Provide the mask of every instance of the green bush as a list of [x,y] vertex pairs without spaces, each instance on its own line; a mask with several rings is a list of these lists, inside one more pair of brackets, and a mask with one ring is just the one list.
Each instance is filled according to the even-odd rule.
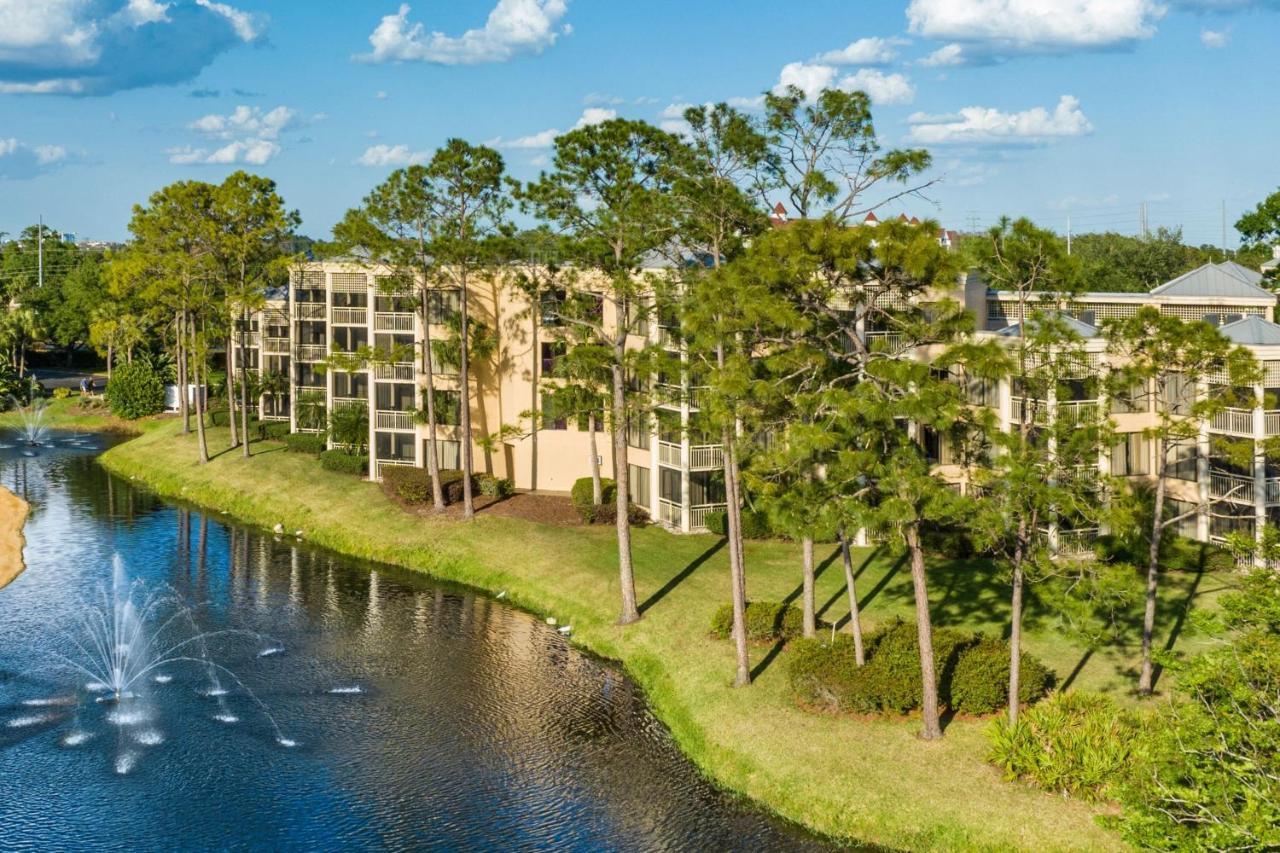
[[257,433],[260,440],[268,440],[279,441],[286,440],[290,434],[290,425],[288,421],[264,421],[257,424]]
[[1139,715],[1119,709],[1111,699],[1100,694],[1074,693],[1057,694],[1020,714],[1018,725],[1010,726],[1007,717],[998,718],[990,731],[991,745],[988,759],[1002,769],[1009,780],[1023,778],[1047,790],[1092,800],[1112,797],[1127,776],[1143,727]]
[[119,417],[132,420],[160,413],[164,409],[165,391],[161,376],[152,368],[149,362],[139,359],[131,363],[119,365],[114,369],[112,377],[105,390],[105,395],[112,413]]
[[382,487],[389,495],[410,504],[420,504],[432,502],[431,478],[425,469],[406,466],[387,466],[382,473]]
[[[744,508],[741,513],[743,533],[743,538],[748,540],[773,538],[774,534],[770,527],[768,518],[764,513]],[[727,519],[726,512],[721,510],[708,513],[706,523],[708,528],[711,533],[723,536],[727,535]]]
[[[803,613],[800,609],[779,602],[760,601],[748,602],[744,613],[748,640],[756,642],[787,641],[799,636],[803,630]],[[714,635],[722,639],[728,639],[732,633],[733,617],[733,608],[730,602],[718,608],[712,619],[711,630]]]
[[464,501],[463,471],[454,469],[444,469],[438,472],[446,506]]
[[309,433],[294,433],[285,437],[286,448],[287,452],[311,454],[318,455],[326,450],[326,441],[323,435]]
[[479,474],[476,479],[479,490],[482,495],[500,500],[511,496],[514,492],[514,484],[510,479],[497,477],[489,474]]
[[52,393],[52,397],[57,400],[69,399],[72,393],[71,388],[65,387],[58,387],[53,389]]
[[[610,478],[601,478],[602,503],[597,507],[593,501],[593,481],[589,476],[575,480],[571,490],[571,502],[581,518],[586,524],[604,523],[604,516],[614,504],[616,497],[616,483]],[[612,521],[616,516],[616,508],[607,520]]]
[[361,475],[367,473],[369,461],[367,455],[356,455],[342,449],[333,449],[320,452],[321,467],[327,470],[344,474]]
[[[1008,700],[1011,650],[1008,641],[979,636],[977,642],[962,651],[952,674],[950,689],[951,707],[959,713],[980,714],[990,713],[1006,706]],[[1022,704],[1030,703],[1042,698],[1051,685],[1052,674],[1039,660],[1024,651],[1020,656],[1019,696]]]
[[[919,646],[916,625],[895,619],[866,636],[866,664],[857,668],[849,638],[799,640],[793,645],[788,666],[791,687],[799,702],[836,711],[903,714],[918,709],[922,703]],[[940,703],[956,710],[979,714],[1000,707],[1007,692],[1008,669],[1007,660],[1002,670],[995,664],[995,648],[1003,644],[1003,655],[1008,656],[1008,644],[945,628],[932,631]],[[1037,660],[1024,655],[1023,671],[1028,701],[1042,694],[1050,675]],[[980,648],[979,656],[962,668],[965,657]],[[995,683],[980,687],[985,678]]]

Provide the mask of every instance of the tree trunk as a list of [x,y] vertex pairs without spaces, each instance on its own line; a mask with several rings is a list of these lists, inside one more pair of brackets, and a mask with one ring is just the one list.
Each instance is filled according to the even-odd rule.
[[464,506],[463,517],[468,520],[474,518],[474,503],[471,480],[473,472],[471,416],[470,410],[469,351],[468,331],[469,324],[468,285],[464,274],[461,285],[460,348],[460,363],[461,411],[460,424],[463,477],[462,481]]
[[939,716],[938,686],[932,641],[931,618],[929,608],[924,555],[917,525],[913,524],[906,527],[905,536],[909,554],[915,604],[922,682],[922,738],[928,740],[942,738],[942,733]]
[[1023,570],[1020,557],[1015,557],[1012,586],[1010,626],[1010,670],[1008,708],[1010,725],[1017,725],[1020,703],[1020,658],[1021,626],[1023,603]]
[[590,459],[589,468],[592,480],[593,494],[593,506],[600,507],[603,501],[603,493],[596,433],[597,424],[595,415],[592,411],[588,416],[589,446]]
[[532,413],[530,436],[531,461],[530,466],[530,491],[536,491],[538,483],[538,440],[540,413],[539,373],[541,365],[541,360],[538,333],[540,323],[539,296],[535,288],[531,307],[532,327],[531,334],[533,359],[532,360],[531,405],[530,409]]
[[176,367],[178,390],[178,398],[179,412],[183,422],[182,431],[184,435],[190,434],[190,409],[188,395],[188,377],[186,351],[186,333],[185,310],[179,310],[175,318],[175,341],[177,362]]
[[244,322],[241,327],[239,335],[239,357],[237,361],[241,378],[240,385],[240,400],[241,434],[243,438],[243,457],[247,459],[251,456],[249,426],[248,372],[246,339],[244,329],[248,324],[247,310],[243,314]]
[[426,386],[424,395],[426,404],[428,435],[427,450],[427,466],[432,488],[433,508],[441,512],[445,507],[437,449],[437,422],[434,397],[434,355],[430,330],[429,295],[424,293],[424,305],[423,318],[425,361],[426,366],[425,373]]
[[616,521],[621,593],[621,612],[619,623],[623,625],[633,623],[641,618],[638,610],[632,561],[629,519],[630,490],[625,426],[626,422],[625,380],[623,366],[625,355],[625,335],[615,343],[615,359],[612,368],[613,390],[611,435],[613,442],[616,484]]
[[107,373],[107,381],[110,382],[112,374],[113,359],[114,353],[114,345],[108,343],[106,363]]
[[745,594],[745,569],[741,547],[741,510],[737,488],[736,458],[732,451],[733,443],[732,430],[727,426],[722,429],[722,436],[726,498],[726,532],[729,550],[733,618],[732,633],[735,647],[736,661],[735,687],[745,687],[751,683],[750,665],[745,620],[746,601]]
[[237,422],[236,401],[236,383],[235,374],[243,353],[242,349],[237,355],[235,325],[234,321],[228,324],[227,335],[227,351],[228,355],[226,385],[230,441],[230,447],[235,449],[239,444],[239,428]]
[[209,461],[208,449],[204,418],[204,401],[202,377],[202,371],[199,358],[193,366],[194,383],[196,387],[196,393],[195,400],[199,463],[203,465]]
[[802,540],[803,562],[803,635],[808,638],[816,637],[816,605],[815,582],[814,549],[814,541],[811,535],[805,535]]
[[1149,695],[1153,692],[1154,680],[1152,657],[1152,646],[1156,613],[1160,547],[1164,529],[1163,520],[1163,507],[1165,495],[1164,464],[1164,455],[1167,451],[1161,441],[1160,472],[1161,476],[1157,477],[1154,500],[1154,510],[1147,570],[1145,604],[1143,625],[1139,693],[1143,695]]
[[854,642],[855,652],[855,661],[858,666],[863,666],[865,662],[863,639],[860,618],[860,613],[852,564],[851,551],[845,527],[841,525],[838,532],[850,609],[850,627]]

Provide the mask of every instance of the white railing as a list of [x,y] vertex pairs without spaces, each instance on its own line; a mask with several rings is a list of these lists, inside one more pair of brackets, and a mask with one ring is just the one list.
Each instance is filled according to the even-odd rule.
[[243,347],[259,347],[260,343],[260,332],[234,332],[234,342],[239,346],[243,338]]
[[324,320],[326,316],[327,307],[325,303],[306,303],[300,302],[294,304],[294,315],[296,319],[303,320]]
[[290,338],[269,337],[265,339],[264,352],[269,355],[288,355],[290,352]]
[[679,408],[684,394],[684,390],[680,385],[669,383],[658,382],[653,385],[658,399],[658,404],[661,405]]
[[[1080,400],[1060,401],[1056,403],[1057,416],[1060,421],[1070,423],[1085,423],[1097,420],[1100,412],[1100,400]],[[1033,416],[1035,424],[1046,425],[1050,420],[1048,400],[1011,396],[1011,420],[1016,423],[1026,422],[1028,418]]]
[[1280,435],[1280,411],[1272,410],[1266,410],[1264,414],[1265,431],[1267,436],[1271,436]]
[[1064,556],[1078,556],[1092,553],[1093,547],[1097,540],[1100,531],[1096,528],[1083,528],[1085,529],[1063,530],[1057,530],[1057,554]]
[[368,402],[365,398],[336,397],[336,396],[331,399],[332,408],[336,410],[340,408],[354,406],[367,406]]
[[664,347],[675,348],[679,348],[680,344],[679,336],[677,328],[659,325],[658,328],[658,334],[659,344]]
[[707,504],[705,505],[695,505],[690,508],[690,527],[693,532],[707,532],[707,527],[706,520],[708,515],[713,512],[726,509],[727,504]]
[[415,378],[414,374],[415,370],[413,363],[400,362],[392,364],[380,363],[374,365],[374,371],[375,379],[382,380],[411,381]]
[[717,444],[695,445],[689,448],[689,470],[709,470],[723,467],[723,445]]
[[300,344],[295,347],[294,357],[301,361],[315,362],[322,361],[326,358],[327,354],[324,345],[312,345]]
[[340,307],[334,307],[332,310],[332,322],[336,324],[351,325],[366,325],[368,321],[367,308]]
[[375,466],[376,478],[382,480],[384,469],[390,467],[414,467],[415,463],[411,460],[381,460],[376,460]]
[[690,386],[688,390],[689,402],[690,408],[695,409],[701,408],[705,401],[705,395],[709,390],[709,386]]
[[406,412],[378,410],[376,414],[376,428],[384,430],[413,431],[414,427],[413,414]]
[[1229,500],[1240,503],[1253,503],[1253,478],[1224,472],[1210,472],[1209,493],[1211,498]]
[[874,345],[877,350],[886,351],[892,351],[898,349],[901,345],[903,338],[902,333],[887,331],[868,331],[864,333],[864,339],[869,349]]
[[1250,409],[1227,408],[1214,415],[1210,427],[1213,432],[1235,436],[1252,437],[1254,433],[1254,412]]
[[682,464],[681,444],[663,441],[659,441],[659,463],[674,467],[680,467]]
[[659,499],[659,521],[665,525],[680,528],[682,523],[682,509],[680,504],[664,499]]
[[393,331],[410,332],[414,330],[414,314],[397,312],[377,312],[374,316],[374,331]]

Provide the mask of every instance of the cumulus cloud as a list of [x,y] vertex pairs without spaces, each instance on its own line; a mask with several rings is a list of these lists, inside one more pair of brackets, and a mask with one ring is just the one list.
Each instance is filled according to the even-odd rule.
[[1217,31],[1209,29],[1203,29],[1200,34],[1200,40],[1204,47],[1211,49],[1217,49],[1224,48],[1228,43],[1230,37],[1228,31]]
[[939,48],[920,60],[920,64],[927,67],[941,67],[961,65],[965,63],[966,59],[962,45],[955,43],[950,43]]
[[131,88],[178,83],[193,79],[220,54],[239,44],[258,42],[265,32],[265,19],[229,5],[202,0],[98,0],[92,3],[87,0],[0,0],[0,94],[27,94],[100,95]]
[[367,148],[355,162],[360,165],[372,167],[397,167],[422,163],[429,159],[430,153],[426,151],[411,151],[407,145],[391,145],[379,144]]
[[887,39],[879,37],[867,37],[856,40],[842,49],[825,52],[816,58],[816,62],[834,65],[882,65],[890,62],[898,56],[894,46],[901,43],[901,39]]
[[[495,148],[510,149],[539,149],[552,147],[556,137],[562,134],[562,130],[551,128],[536,133],[511,139],[498,137],[488,140],[485,144]],[[572,128],[577,129],[611,120],[617,117],[616,110],[599,107],[587,107]]]
[[228,165],[232,164],[263,165],[280,153],[281,149],[279,144],[271,140],[255,138],[230,142],[226,145],[212,150],[187,146],[168,149],[169,162],[179,165]]
[[214,114],[206,115],[189,124],[188,129],[209,136],[226,139],[237,137],[253,136],[265,139],[276,139],[281,132],[298,127],[302,122],[294,109],[282,105],[265,112],[260,108],[241,105],[228,115]]
[[1080,108],[1078,98],[1064,94],[1052,112],[1042,106],[1011,113],[988,107],[965,107],[954,114],[936,115],[917,113],[909,117],[910,130],[908,136],[914,142],[933,145],[959,143],[982,144],[1012,144],[1045,142],[1055,139],[1085,135],[1093,131],[1093,127]]
[[556,43],[560,36],[571,34],[571,26],[560,22],[567,12],[567,0],[498,0],[483,27],[469,30],[458,36],[450,36],[438,31],[428,33],[422,24],[409,22],[410,5],[402,3],[397,13],[383,17],[369,38],[373,51],[355,58],[367,62],[420,61],[449,65],[465,65],[506,61],[525,53],[538,54]]
[[979,52],[1000,53],[1034,52],[1047,53],[1120,47],[1151,37],[1166,8],[1156,0],[911,0],[906,12],[911,33],[924,37],[971,46]]
[[915,88],[904,75],[897,73],[887,73],[873,68],[863,68],[842,77],[836,66],[820,63],[791,62],[782,68],[774,92],[781,92],[789,86],[795,86],[812,98],[824,89],[836,88],[846,91],[862,90],[875,104],[890,105],[910,103],[915,98]]
[[60,145],[30,145],[15,138],[0,138],[0,179],[22,180],[34,177],[69,160],[66,148]]

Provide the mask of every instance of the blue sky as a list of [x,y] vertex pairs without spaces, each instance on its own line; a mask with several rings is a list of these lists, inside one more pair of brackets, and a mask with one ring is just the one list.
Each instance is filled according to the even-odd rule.
[[989,224],[1002,213],[1029,215],[1049,226],[1136,233],[1143,202],[1151,225],[1182,225],[1191,242],[1220,242],[1222,202],[1230,222],[1278,186],[1280,1],[1274,0],[823,0],[438,0],[334,2],[330,0],[0,0],[0,231],[14,232],[43,213],[46,222],[84,238],[123,239],[132,205],[171,180],[218,180],[237,167],[270,175],[304,219],[303,232],[319,237],[393,167],[426,156],[450,135],[500,146],[515,177],[532,178],[550,151],[542,145],[557,131],[615,114],[663,123],[683,104],[734,99],[743,105],[782,81],[865,88],[876,101],[877,130],[888,145],[924,145],[934,152],[938,182],[927,195],[887,211],[937,217],[952,228]]

